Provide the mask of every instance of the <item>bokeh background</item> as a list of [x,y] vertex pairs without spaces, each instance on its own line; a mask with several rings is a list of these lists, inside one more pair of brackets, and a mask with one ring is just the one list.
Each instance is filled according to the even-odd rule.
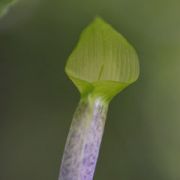
[[16,4],[0,21],[0,180],[57,180],[61,158],[72,116],[79,99],[79,93],[65,75],[64,68],[67,58],[74,46],[82,29],[97,15],[101,16],[125,36],[134,46],[137,50],[140,58],[141,72],[139,80],[124,91],[112,101],[109,112],[99,159],[94,180],[180,180],[180,78],[180,1],[175,0],[61,0],[24,0]]

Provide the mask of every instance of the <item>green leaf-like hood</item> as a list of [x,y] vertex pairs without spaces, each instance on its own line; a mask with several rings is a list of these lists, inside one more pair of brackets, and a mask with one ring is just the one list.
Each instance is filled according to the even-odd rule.
[[137,80],[139,73],[139,64],[137,55],[134,49],[127,41],[122,35],[112,28],[113,27],[98,17],[88,26],[84,30],[81,35],[78,43],[76,47],[71,54],[68,59],[66,67],[66,72],[69,77],[74,83],[80,92],[82,96],[91,93],[95,96],[100,96],[105,99],[109,100],[127,86]]

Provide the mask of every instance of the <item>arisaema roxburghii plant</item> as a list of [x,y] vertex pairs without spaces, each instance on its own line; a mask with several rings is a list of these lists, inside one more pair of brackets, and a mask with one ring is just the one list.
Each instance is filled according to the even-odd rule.
[[0,0],[0,17],[4,15],[5,13],[6,15],[6,13],[11,6],[17,1],[15,0]]
[[67,139],[64,152],[59,176],[59,180],[92,180],[93,178],[104,128],[109,104],[113,97],[119,93],[125,88],[137,80],[139,73],[139,66],[138,57],[133,47],[129,44],[125,38],[108,24],[100,18],[96,18],[82,33],[76,47],[71,54],[68,59],[65,70],[67,74],[79,91],[81,96],[80,101],[74,115],[73,119]]

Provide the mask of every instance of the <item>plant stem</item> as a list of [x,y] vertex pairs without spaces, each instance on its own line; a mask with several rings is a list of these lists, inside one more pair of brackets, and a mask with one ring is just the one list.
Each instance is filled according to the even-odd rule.
[[94,173],[98,156],[105,123],[108,107],[108,103],[99,98],[93,99],[88,96],[88,98],[80,100],[80,102],[75,112],[66,143],[60,171],[59,180],[92,180]]

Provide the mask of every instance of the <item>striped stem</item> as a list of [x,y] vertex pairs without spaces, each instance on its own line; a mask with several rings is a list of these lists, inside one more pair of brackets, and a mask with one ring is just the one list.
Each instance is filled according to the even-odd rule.
[[86,100],[81,100],[75,112],[66,143],[60,171],[59,180],[92,180],[93,178],[100,147],[102,137],[108,108],[108,104],[100,99],[99,97],[94,100],[90,99],[91,98],[86,98]]

